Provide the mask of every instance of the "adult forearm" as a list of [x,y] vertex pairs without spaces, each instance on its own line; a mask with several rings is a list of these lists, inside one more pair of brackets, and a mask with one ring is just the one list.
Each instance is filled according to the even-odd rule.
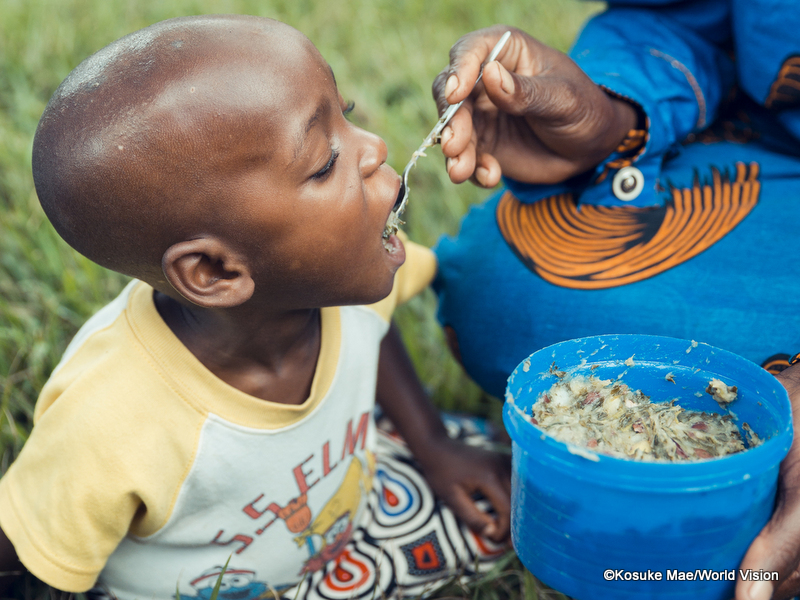
[[[734,81],[733,63],[720,46],[703,37],[680,20],[671,16],[668,9],[654,10],[627,7],[611,9],[589,21],[569,54],[593,81],[639,104],[649,119],[648,152],[658,155],[682,140],[692,131],[706,127],[714,118],[718,107],[729,91]],[[720,12],[717,27],[722,38],[729,25],[724,13]]]

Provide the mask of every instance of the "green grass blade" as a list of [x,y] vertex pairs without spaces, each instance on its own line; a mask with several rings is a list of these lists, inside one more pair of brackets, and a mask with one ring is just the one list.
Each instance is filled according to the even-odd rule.
[[222,580],[223,577],[227,569],[230,560],[233,554],[231,554],[222,569],[216,581],[209,600],[217,600],[218,595]]

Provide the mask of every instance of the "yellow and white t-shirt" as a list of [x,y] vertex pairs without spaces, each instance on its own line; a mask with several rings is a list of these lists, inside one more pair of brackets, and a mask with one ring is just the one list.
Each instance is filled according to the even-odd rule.
[[372,419],[380,344],[395,306],[427,286],[435,271],[435,259],[427,249],[406,242],[407,261],[398,272],[391,296],[374,305],[321,309],[321,349],[309,397],[301,406],[260,401],[230,386],[210,373],[173,334],[155,309],[152,287],[133,281],[119,297],[92,317],[75,337],[38,400],[33,431],[21,453],[0,482],[0,523],[26,567],[45,582],[68,591],[86,591],[97,582],[121,599],[174,599],[177,587],[189,598],[211,583],[229,556],[242,576],[277,590],[300,581],[304,573],[316,570],[339,551],[362,516],[365,498],[372,485],[374,428]]

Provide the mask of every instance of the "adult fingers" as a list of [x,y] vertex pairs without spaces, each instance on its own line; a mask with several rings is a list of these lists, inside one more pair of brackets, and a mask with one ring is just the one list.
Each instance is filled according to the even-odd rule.
[[440,115],[448,108],[449,104],[446,99],[445,90],[446,83],[450,75],[450,67],[448,65],[436,76],[432,85],[432,94],[437,107],[438,114]]
[[[440,112],[449,104],[454,104],[468,97],[474,87],[482,65],[489,55],[495,45],[506,31],[515,29],[507,26],[497,25],[492,27],[472,32],[461,37],[452,47],[450,51],[450,64],[434,79],[433,94]],[[501,52],[501,56],[507,51],[508,43]]]
[[[751,545],[740,567],[744,571],[749,569],[756,571],[778,572],[778,582],[739,580],[736,590],[736,600],[759,600],[771,598],[788,598],[800,593],[800,574],[797,569],[800,558],[800,451],[796,439],[790,451],[781,465],[778,499],[776,509],[771,520]],[[800,430],[800,363],[783,371],[777,377],[787,390],[792,403],[794,431]]]
[[786,504],[780,504],[772,519],[751,545],[740,566],[740,570],[745,573],[778,572],[778,581],[750,580],[739,579],[736,588],[736,600],[769,600],[773,598],[789,598],[800,592],[800,580],[796,571],[800,554],[800,503],[794,503],[793,508],[784,508]]
[[476,166],[473,177],[474,182],[483,188],[491,188],[499,184],[502,176],[502,169],[498,161],[493,155],[486,153],[481,153],[477,155]]
[[532,117],[553,123],[567,123],[579,120],[582,115],[580,84],[593,85],[587,80],[543,75],[522,75],[508,71],[499,61],[493,61],[484,68],[483,83],[488,97],[497,109],[510,115]]
[[[470,136],[466,145],[460,153],[454,156],[448,156],[446,153],[446,168],[451,181],[457,184],[462,183],[472,177],[475,171],[477,155],[476,151],[477,145],[477,135],[474,129],[470,127]],[[460,118],[471,121],[472,119],[471,108],[465,104],[459,112],[465,114]]]
[[458,156],[446,159],[446,169],[451,180],[454,184],[459,184],[470,179],[473,175],[475,171],[476,160],[475,145],[474,141],[471,141],[466,150]]
[[442,151],[446,158],[449,158],[457,156],[464,152],[475,134],[474,129],[473,116],[473,107],[471,101],[465,103],[455,114],[448,125],[442,130],[441,145]]
[[477,185],[487,188],[491,188],[499,184],[502,174],[502,168],[498,161],[492,154],[482,151],[482,147],[487,147],[486,139],[480,139],[479,133],[480,125],[473,120],[474,105],[470,103],[465,103],[442,133],[441,145],[444,156],[448,159],[456,159],[448,162],[448,172],[455,183],[460,183],[468,179]]

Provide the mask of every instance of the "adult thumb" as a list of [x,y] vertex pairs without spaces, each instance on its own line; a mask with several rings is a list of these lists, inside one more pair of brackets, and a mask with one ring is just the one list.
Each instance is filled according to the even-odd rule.
[[576,97],[574,87],[565,84],[561,79],[540,75],[522,75],[509,71],[499,61],[493,61],[484,66],[483,81],[487,96],[498,109],[508,114],[516,116],[530,116],[550,120],[560,120],[568,117],[575,104]]
[[[736,589],[736,600],[766,600],[792,597],[800,591],[800,578],[795,571],[800,559],[800,502],[795,501],[790,504],[780,503],[771,520],[755,539],[748,550],[741,564]],[[777,573],[777,579],[773,579],[773,573]]]

